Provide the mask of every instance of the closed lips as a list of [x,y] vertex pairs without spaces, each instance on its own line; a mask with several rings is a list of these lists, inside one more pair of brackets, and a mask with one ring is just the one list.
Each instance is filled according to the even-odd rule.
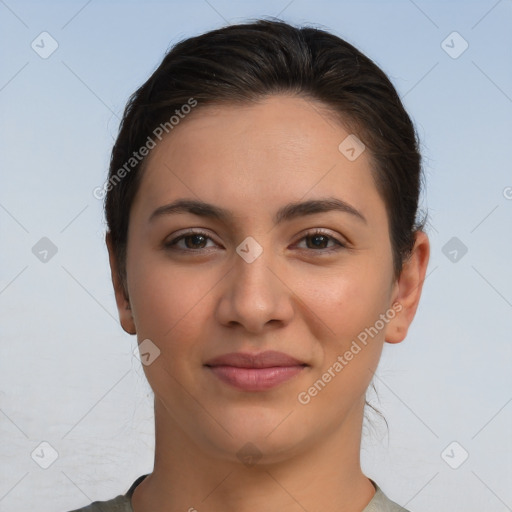
[[267,351],[259,354],[237,353],[226,354],[209,360],[205,365],[219,379],[230,386],[246,392],[259,392],[269,390],[290,379],[301,372],[308,365],[286,354],[275,351]]
[[301,366],[308,366],[303,362],[298,360],[284,353],[275,351],[266,351],[258,354],[242,353],[243,352],[225,354],[209,360],[205,364],[205,366],[215,367],[216,366],[232,366],[242,368],[265,368],[278,367]]

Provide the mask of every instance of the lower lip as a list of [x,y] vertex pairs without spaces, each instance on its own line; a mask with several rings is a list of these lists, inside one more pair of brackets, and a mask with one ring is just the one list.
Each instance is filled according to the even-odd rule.
[[245,368],[229,366],[217,366],[208,368],[221,380],[233,386],[246,391],[262,391],[270,389],[292,378],[303,370],[304,366],[275,367],[265,368]]

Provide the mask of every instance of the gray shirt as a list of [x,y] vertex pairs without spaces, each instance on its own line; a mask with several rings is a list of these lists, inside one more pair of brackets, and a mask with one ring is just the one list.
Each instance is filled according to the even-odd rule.
[[[85,507],[70,511],[71,512],[134,512],[131,503],[131,497],[136,487],[148,474],[139,477],[135,480],[129,490],[124,494],[107,501],[96,501]],[[362,512],[410,512],[389,499],[382,491],[375,482],[371,481],[376,489],[375,495]]]

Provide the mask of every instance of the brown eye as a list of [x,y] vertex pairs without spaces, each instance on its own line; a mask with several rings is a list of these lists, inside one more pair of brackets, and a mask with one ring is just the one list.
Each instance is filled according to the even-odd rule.
[[185,240],[185,244],[188,248],[193,249],[204,248],[204,244],[206,243],[206,238],[204,235],[198,234],[193,234],[195,235],[186,236],[181,239]]
[[312,246],[308,246],[308,248],[318,248],[325,249],[327,244],[329,243],[329,237],[328,237],[324,235],[311,235],[305,238],[310,241],[311,241]]
[[316,250],[318,252],[330,252],[339,250],[345,247],[345,244],[342,243],[334,237],[325,233],[322,231],[314,231],[314,232],[306,234],[300,241],[306,240],[306,249]]
[[188,250],[193,251],[198,251],[202,249],[208,248],[206,244],[210,241],[214,241],[206,233],[198,232],[189,232],[181,235],[164,244],[167,249],[174,249],[186,251]]

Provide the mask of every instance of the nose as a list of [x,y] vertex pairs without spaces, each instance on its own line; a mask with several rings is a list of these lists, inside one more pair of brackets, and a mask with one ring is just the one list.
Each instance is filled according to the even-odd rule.
[[216,309],[217,321],[228,327],[241,326],[248,332],[256,334],[261,333],[273,326],[285,326],[290,322],[294,314],[293,299],[293,293],[286,284],[286,278],[282,266],[277,265],[270,251],[264,250],[260,256],[250,263],[235,253],[232,270],[223,278],[222,291]]

